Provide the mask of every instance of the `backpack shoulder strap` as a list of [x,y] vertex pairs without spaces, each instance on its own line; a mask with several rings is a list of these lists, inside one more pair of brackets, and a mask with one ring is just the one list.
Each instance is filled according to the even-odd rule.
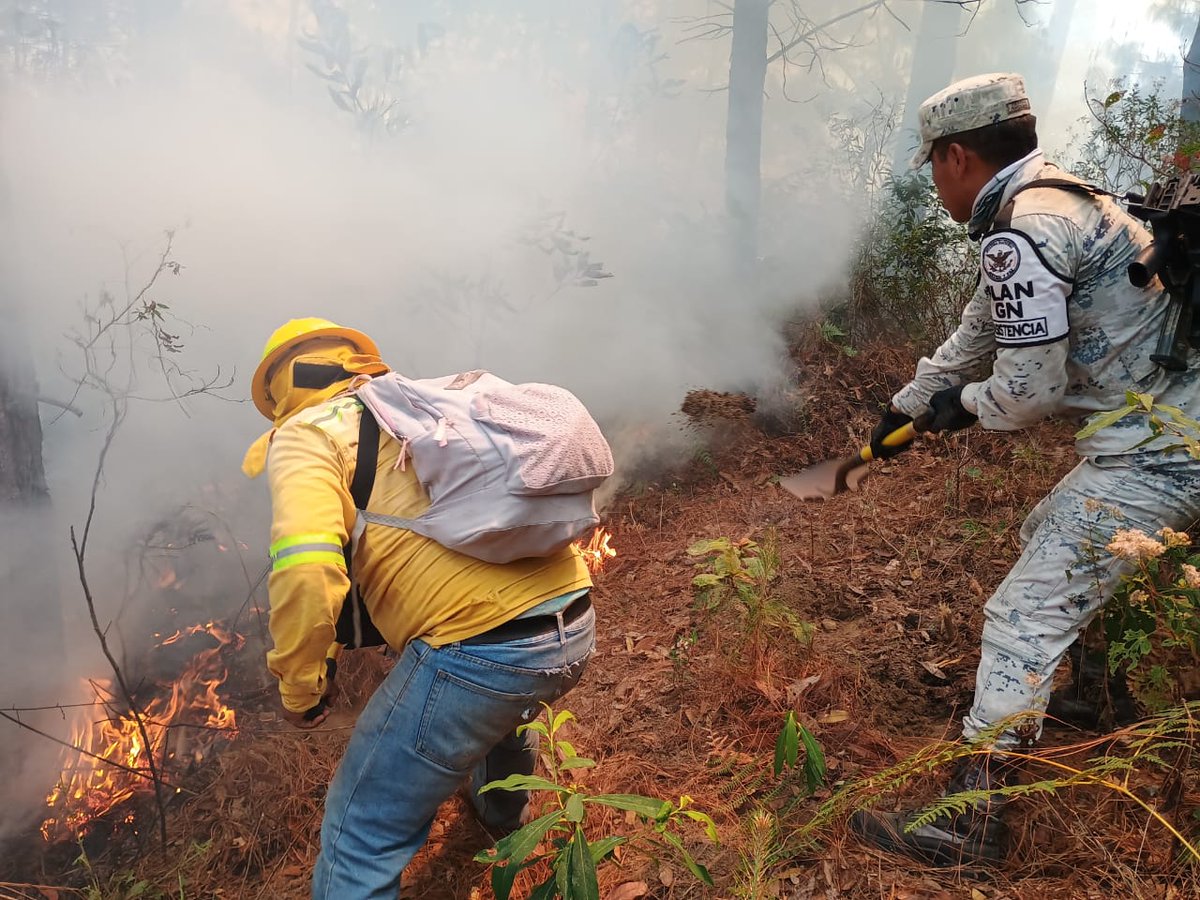
[[[353,574],[353,536],[343,549],[347,574],[351,582],[351,589],[343,603],[335,627],[337,641],[351,648],[377,646],[387,643],[370,618]],[[355,472],[350,486],[350,490],[356,509],[360,511],[364,510],[369,500],[375,481],[380,439],[379,425],[369,408],[362,404]]]
[[357,510],[365,510],[373,488],[376,475],[380,438],[380,429],[378,423],[370,409],[363,403],[360,422],[355,472],[349,489]]
[[1073,193],[1095,197],[1106,196],[1118,198],[1121,196],[1093,185],[1064,178],[1049,177],[1036,179],[1016,189],[1008,201],[995,217],[989,232],[1009,229],[1011,225],[1016,196],[1025,191],[1034,188],[1054,188],[1063,190]]

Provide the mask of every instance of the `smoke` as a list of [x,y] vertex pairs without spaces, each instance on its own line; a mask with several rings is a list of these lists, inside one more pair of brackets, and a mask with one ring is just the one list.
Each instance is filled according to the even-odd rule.
[[[60,597],[67,621],[63,655],[11,652],[0,706],[63,699],[76,675],[102,672],[68,548],[66,527],[83,523],[110,413],[101,393],[75,390],[82,358],[69,338],[106,290],[118,304],[150,280],[170,228],[179,274],[163,273],[146,297],[168,305],[167,327],[184,345],[170,360],[204,378],[234,378],[219,394],[172,401],[153,359],[128,353],[115,363],[141,396],[116,434],[99,483],[90,569],[102,621],[118,620],[132,642],[153,588],[138,577],[155,523],[208,521],[213,541],[243,543],[252,575],[265,557],[267,502],[261,485],[243,484],[238,468],[244,448],[268,426],[248,402],[248,380],[268,333],[290,317],[324,316],[371,333],[392,366],[418,377],[483,366],[511,380],[551,380],[575,391],[617,439],[623,462],[679,439],[673,415],[688,388],[771,390],[787,377],[780,321],[809,310],[842,278],[865,206],[862,181],[872,153],[891,158],[887,135],[875,150],[829,129],[830,120],[870,120],[880,98],[903,93],[910,35],[887,16],[866,17],[840,36],[849,45],[812,70],[771,68],[766,87],[763,213],[753,274],[737,267],[723,206],[728,39],[694,40],[704,4],[508,2],[501,9],[474,3],[342,4],[285,0],[228,0],[224,3],[99,4],[81,25],[66,17],[48,45],[35,29],[12,40],[0,142],[4,203],[14,263],[0,273],[6,298],[17,298],[30,324],[26,338],[44,395],[78,406],[82,417],[45,406],[45,457],[55,512],[31,540],[25,516],[4,529],[5,572],[28,571],[35,544],[43,592]],[[247,593],[246,577],[232,555],[196,566],[187,589],[215,615],[237,609]],[[960,69],[987,37],[970,35],[959,46]],[[805,6],[818,22],[843,10],[828,1]],[[362,71],[354,100],[345,87]]]

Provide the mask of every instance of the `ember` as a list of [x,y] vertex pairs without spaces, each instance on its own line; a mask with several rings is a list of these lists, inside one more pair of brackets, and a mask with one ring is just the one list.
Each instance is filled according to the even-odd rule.
[[588,544],[578,543],[579,547],[589,571],[594,574],[602,569],[607,560],[617,555],[615,550],[608,545],[612,534],[603,528],[596,528]]
[[[47,795],[47,805],[53,813],[41,825],[42,836],[48,841],[78,838],[88,833],[96,821],[136,794],[152,790],[148,752],[152,753],[161,774],[176,761],[175,771],[191,762],[198,762],[219,733],[232,738],[236,733],[236,713],[222,702],[216,691],[228,675],[222,653],[239,650],[245,639],[218,623],[211,622],[179,631],[162,641],[160,646],[172,644],[189,635],[208,633],[218,645],[197,653],[170,687],[169,695],[154,698],[139,712],[150,744],[146,748],[136,717],[129,711],[95,722],[87,706],[72,730],[71,741],[75,751],[66,751],[64,768],[57,784]],[[89,681],[97,695],[97,704],[112,709],[117,699],[109,682]],[[121,821],[132,822],[132,812]],[[193,733],[204,733],[197,741]]]

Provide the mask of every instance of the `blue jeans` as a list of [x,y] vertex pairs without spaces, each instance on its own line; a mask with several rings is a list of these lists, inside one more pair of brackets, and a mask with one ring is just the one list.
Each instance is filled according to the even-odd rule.
[[[576,684],[595,646],[595,611],[591,609],[568,626],[550,627],[546,633],[498,644],[453,644],[435,648],[420,640],[411,642],[362,713],[327,794],[320,851],[313,875],[313,900],[396,900],[402,870],[425,842],[438,808],[469,775],[494,781],[516,771],[531,771],[534,750],[514,735],[515,728],[538,717],[541,702],[553,702]],[[526,798],[502,798],[492,791],[477,799],[477,808],[488,823],[503,826],[515,823]]]

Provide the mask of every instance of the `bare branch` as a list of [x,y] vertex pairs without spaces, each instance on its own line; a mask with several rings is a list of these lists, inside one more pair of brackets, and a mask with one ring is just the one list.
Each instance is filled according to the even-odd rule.
[[84,412],[67,402],[57,400],[43,395],[36,396],[37,402],[46,405],[50,405],[71,413],[78,417],[82,417]]
[[107,456],[126,411],[122,401],[111,393],[112,419],[100,452],[90,494],[89,507],[81,539],[77,540],[74,525],[69,530],[72,549],[75,557],[80,582],[93,627],[103,653],[108,661],[142,738],[159,816],[159,834],[163,851],[168,848],[165,802],[162,791],[163,782],[154,755],[153,745],[150,740],[142,714],[127,683],[123,672],[109,646],[105,630],[100,625],[85,566],[85,553],[95,513],[98,490]]
[[766,59],[768,64],[786,56],[789,51],[830,26],[861,13],[886,5],[887,0],[870,0],[872,1],[834,17],[818,25],[814,25],[810,28],[794,38],[787,44]]
[[99,755],[49,734],[25,722],[18,717],[10,714],[4,710],[0,710],[0,716],[18,726],[66,748],[98,761],[108,766],[154,782],[157,790],[164,786],[168,787],[177,792],[195,793],[179,786],[164,782],[151,769],[148,774],[146,770],[128,766]]

